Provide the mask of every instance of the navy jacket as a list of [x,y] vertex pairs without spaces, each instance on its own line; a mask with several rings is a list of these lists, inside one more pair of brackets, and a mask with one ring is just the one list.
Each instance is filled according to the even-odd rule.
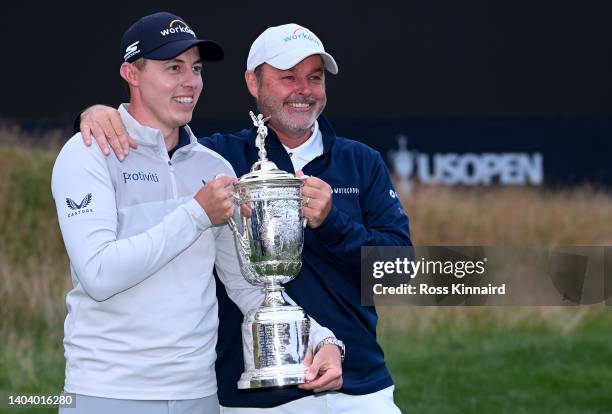
[[[318,229],[305,229],[305,242],[302,258],[303,264],[301,272],[295,280],[285,285],[288,294],[322,325],[332,330],[346,345],[346,358],[343,364],[343,393],[357,395],[375,392],[394,384],[385,365],[383,352],[376,340],[377,314],[375,308],[360,305],[360,246],[411,245],[407,217],[393,189],[387,169],[379,153],[361,143],[336,136],[334,130],[322,115],[318,120],[323,137],[324,153],[304,167],[304,174],[318,177],[333,187],[333,206],[329,215]],[[217,293],[219,304],[219,335],[216,366],[219,401],[224,406],[265,408],[282,404],[311,394],[295,387],[238,392],[236,384],[243,370],[242,341],[240,328],[243,317],[236,305],[229,299],[223,286],[217,279]],[[233,134],[216,134],[198,141],[216,151],[230,162],[238,176],[248,173],[258,157],[255,145],[256,128],[252,127]],[[269,129],[266,145],[267,155],[281,170],[294,172],[289,156],[273,131]]]

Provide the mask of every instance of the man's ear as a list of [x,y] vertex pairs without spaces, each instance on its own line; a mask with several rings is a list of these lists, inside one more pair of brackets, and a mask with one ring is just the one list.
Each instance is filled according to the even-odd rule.
[[120,75],[130,87],[137,87],[139,83],[138,69],[132,64],[127,62],[123,62],[120,68]]
[[245,79],[247,86],[248,89],[251,95],[256,99],[258,99],[259,79],[258,81],[257,76],[254,71],[247,70],[245,73]]

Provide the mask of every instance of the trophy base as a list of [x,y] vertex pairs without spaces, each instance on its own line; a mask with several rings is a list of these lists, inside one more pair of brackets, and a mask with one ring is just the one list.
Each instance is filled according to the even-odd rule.
[[281,368],[267,368],[246,372],[242,374],[238,383],[238,389],[253,389],[273,387],[279,387],[297,385],[305,383],[305,372],[307,367],[301,364],[294,364],[296,365],[284,366]]

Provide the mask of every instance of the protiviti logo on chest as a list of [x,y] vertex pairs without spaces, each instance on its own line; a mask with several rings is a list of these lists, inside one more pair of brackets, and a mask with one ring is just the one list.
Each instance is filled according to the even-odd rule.
[[139,171],[141,172],[123,172],[124,183],[127,183],[129,181],[135,182],[139,181],[152,182],[159,183],[159,178],[157,173],[149,172],[145,172]]
[[191,34],[194,38],[196,36],[193,30],[184,22],[178,19],[176,19],[171,21],[168,28],[160,31],[160,34],[164,37],[171,34],[182,33],[186,33]]

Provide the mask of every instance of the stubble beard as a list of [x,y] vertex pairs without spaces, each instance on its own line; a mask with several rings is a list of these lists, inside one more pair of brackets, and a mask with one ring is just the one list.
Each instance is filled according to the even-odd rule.
[[261,113],[265,116],[271,116],[271,124],[275,127],[288,135],[297,136],[305,134],[310,131],[316,120],[323,111],[326,104],[326,97],[319,101],[311,96],[299,98],[289,98],[288,101],[307,103],[314,104],[314,109],[310,111],[308,119],[300,121],[286,112],[284,105],[285,101],[280,101],[272,98],[267,95],[260,89],[258,94],[257,105]]

